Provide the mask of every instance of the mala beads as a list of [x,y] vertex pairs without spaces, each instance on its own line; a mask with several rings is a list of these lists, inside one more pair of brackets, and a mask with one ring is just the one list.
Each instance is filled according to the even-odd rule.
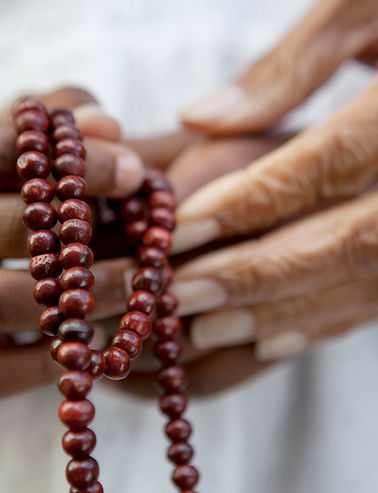
[[[88,245],[92,236],[90,208],[86,202],[85,163],[86,152],[71,112],[65,109],[56,109],[49,114],[43,104],[32,98],[24,98],[14,106],[13,116],[18,135],[16,147],[18,153],[17,172],[25,182],[20,193],[25,203],[24,222],[33,231],[28,239],[27,246],[31,256],[30,273],[36,281],[33,292],[35,300],[45,308],[40,317],[40,327],[45,334],[54,337],[50,351],[52,357],[66,370],[59,379],[58,387],[65,398],[59,408],[59,418],[69,428],[62,440],[63,450],[72,457],[66,468],[67,479],[71,486],[70,493],[103,493],[103,488],[99,481],[99,465],[91,455],[96,445],[96,435],[88,426],[95,416],[94,406],[87,398],[93,383],[104,375],[115,380],[126,378],[130,372],[130,362],[139,356],[144,342],[152,333],[155,338],[154,353],[162,365],[157,375],[157,382],[162,394],[159,402],[161,411],[169,418],[165,431],[171,443],[167,456],[175,466],[172,478],[181,493],[193,493],[199,477],[198,471],[190,463],[194,452],[188,441],[192,431],[190,423],[182,417],[187,405],[185,371],[179,362],[182,349],[179,341],[181,322],[174,314],[177,307],[177,298],[166,290],[174,277],[167,258],[172,242],[171,233],[175,225],[174,209],[176,205],[172,189],[160,171],[149,169],[139,195],[122,201],[121,208],[126,242],[135,255],[139,267],[132,279],[133,291],[127,301],[127,310],[109,347],[102,352],[88,348],[94,334],[93,326],[85,319],[95,307],[93,295],[94,277],[89,269],[94,261],[93,253]],[[62,201],[57,211],[51,203],[55,196]],[[47,179],[51,172],[56,181],[54,188]],[[52,230],[59,220],[60,225],[57,234]]]

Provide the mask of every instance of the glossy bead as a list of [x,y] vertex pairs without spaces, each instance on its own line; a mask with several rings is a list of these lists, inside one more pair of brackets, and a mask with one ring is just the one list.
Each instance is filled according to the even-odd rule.
[[55,277],[59,276],[62,271],[62,267],[57,254],[53,253],[48,253],[35,256],[30,260],[30,272],[33,278],[37,280],[40,280],[47,277]]
[[170,394],[178,393],[182,393],[185,389],[187,384],[186,373],[184,369],[180,366],[168,366],[170,367],[163,368],[159,371],[157,377],[157,381],[160,386],[162,390]]
[[[69,493],[104,493],[103,487],[102,487],[101,483],[97,482],[87,488],[83,489],[78,489],[74,487],[71,487]],[[190,492],[182,492],[185,493],[194,493],[196,492],[192,492],[188,491]]]
[[171,192],[165,191],[154,191],[149,197],[149,207],[152,209],[156,208],[163,207],[167,209],[173,210],[176,208],[177,204],[176,200],[174,196]]
[[127,242],[130,246],[134,246],[141,242],[143,235],[147,231],[148,227],[147,221],[143,220],[139,220],[126,224],[125,229],[124,227],[124,232]]
[[89,423],[93,420],[95,413],[95,409],[92,403],[89,400],[85,399],[84,400],[74,401],[66,400],[62,402],[59,408],[59,417],[63,424],[67,426],[73,430],[81,430],[86,428]]
[[39,324],[41,329],[45,334],[49,336],[53,336],[57,335],[59,325],[60,325],[64,318],[60,311],[58,306],[52,306],[44,310],[40,316],[39,320]]
[[186,490],[194,487],[197,483],[199,479],[199,474],[196,468],[192,466],[188,465],[180,465],[175,468],[173,473],[172,478],[174,482],[177,486],[183,490]]
[[173,418],[179,418],[185,410],[187,406],[187,397],[182,394],[179,393],[175,394],[170,394],[162,396],[159,401],[161,411],[172,419]]
[[68,199],[61,204],[58,210],[58,216],[61,223],[70,219],[79,219],[84,220],[89,222],[91,218],[91,212],[89,206],[84,201],[76,199]]
[[171,266],[169,265],[165,265],[159,269],[160,274],[162,279],[162,288],[163,290],[167,288],[172,282],[174,277],[174,272]]
[[190,423],[184,419],[180,418],[169,422],[166,426],[165,431],[168,438],[173,442],[183,442],[187,441],[190,436],[192,432],[192,428]]
[[37,130],[46,133],[49,127],[49,121],[47,115],[43,112],[38,109],[31,109],[20,112],[15,116],[14,121],[17,128],[18,132],[22,132],[28,130]]
[[75,121],[73,115],[71,111],[65,108],[56,108],[50,112],[50,116],[53,127],[57,127],[63,125],[74,125]]
[[87,196],[87,186],[85,181],[82,177],[73,175],[69,175],[63,177],[57,182],[55,191],[59,199],[63,201],[72,198],[84,200]]
[[34,151],[27,151],[20,155],[17,160],[17,172],[20,177],[24,180],[28,180],[34,178],[46,178],[50,171],[50,166],[48,158],[40,152]]
[[102,352],[101,352],[97,350],[91,350],[90,362],[88,367],[86,369],[87,372],[91,375],[93,380],[99,380],[103,376],[105,369],[105,358]]
[[154,293],[158,292],[161,288],[162,283],[160,274],[158,270],[154,268],[148,267],[144,267],[137,270],[134,275],[132,281],[132,286],[134,290],[146,290]]
[[27,246],[29,254],[33,257],[39,255],[49,253],[56,253],[59,249],[60,245],[59,240],[57,236],[53,231],[49,230],[40,230],[32,233],[28,238],[27,242]]
[[27,151],[37,151],[47,155],[49,148],[49,143],[47,137],[43,132],[36,130],[26,130],[19,135],[16,141],[16,149],[19,154],[23,153]]
[[89,365],[91,356],[91,352],[87,345],[83,343],[75,342],[65,342],[58,348],[57,355],[57,361],[63,366],[69,370],[85,370]]
[[181,355],[182,351],[182,347],[180,342],[176,340],[169,341],[165,341],[156,343],[153,349],[154,354],[164,365],[177,363]]
[[92,229],[90,224],[86,221],[79,219],[70,219],[63,222],[59,229],[59,238],[64,244],[73,243],[80,242],[78,243],[88,244],[91,239],[92,235]]
[[105,375],[109,378],[113,380],[119,380],[127,377],[130,372],[130,359],[126,351],[114,346],[112,346],[104,351],[103,354],[105,358]]
[[93,326],[86,320],[78,318],[71,318],[63,321],[60,325],[58,329],[58,335],[64,342],[73,341],[78,342],[82,342],[88,344],[92,341],[94,333]]
[[83,160],[79,157],[72,154],[65,154],[58,157],[53,161],[52,170],[54,176],[57,180],[65,176],[69,175],[73,175],[77,176],[84,177],[85,173],[85,164]]
[[128,330],[124,330],[116,333],[112,341],[112,345],[120,348],[127,352],[129,356],[130,360],[132,360],[138,357],[142,350],[142,340],[140,336],[135,332]]
[[77,266],[71,268],[64,271],[60,278],[62,288],[64,291],[66,290],[79,288],[84,289],[91,291],[94,286],[94,275],[87,269],[83,267]]
[[179,338],[182,328],[182,324],[179,318],[171,315],[169,316],[162,317],[155,320],[153,329],[155,333],[161,341],[166,341]]
[[55,209],[49,203],[43,202],[36,202],[30,204],[26,207],[23,215],[23,219],[26,226],[33,230],[44,229],[50,229],[56,224],[57,216]]
[[61,251],[59,259],[64,269],[68,269],[72,267],[79,266],[83,267],[88,268],[93,264],[94,259],[92,250],[86,245],[79,243],[71,243],[64,247]]
[[160,249],[153,247],[147,247],[142,245],[138,248],[137,253],[137,258],[138,262],[142,267],[147,266],[157,268],[161,268],[166,265],[167,259],[164,253]]
[[171,192],[172,188],[168,181],[164,177],[162,173],[154,170],[153,172],[149,172],[146,177],[143,186],[143,192],[148,195],[154,192],[159,191],[166,191]]
[[123,201],[121,208],[121,212],[124,222],[128,223],[136,221],[143,219],[144,215],[143,203],[140,199],[136,198],[131,198]]
[[96,434],[90,429],[86,428],[81,431],[77,431],[75,432],[70,430],[66,432],[63,436],[62,441],[62,446],[65,452],[75,458],[84,458],[89,456],[94,449],[96,445]]
[[40,178],[34,178],[24,183],[21,190],[21,196],[23,201],[28,204],[35,202],[50,202],[53,198],[54,194],[54,190],[52,186],[44,179]]
[[172,238],[171,233],[167,230],[163,228],[156,226],[151,226],[144,234],[142,240],[144,245],[147,246],[158,248],[166,254],[171,248],[172,242]]
[[162,227],[170,231],[174,229],[176,225],[175,215],[172,211],[166,208],[159,207],[151,209],[150,218],[151,224]]
[[152,330],[152,323],[149,317],[145,313],[137,311],[130,311],[123,316],[118,327],[122,330],[130,330],[135,332],[141,337],[143,341],[147,339],[150,335]]
[[50,355],[53,360],[53,361],[57,361],[57,355],[59,348],[63,345],[63,341],[62,341],[58,338],[54,338],[50,346]]
[[47,116],[48,114],[46,109],[44,105],[38,100],[31,96],[27,96],[21,98],[17,100],[13,106],[12,111],[13,117],[27,110],[36,110],[41,112]]
[[81,141],[77,139],[70,138],[66,138],[58,141],[54,147],[53,152],[56,157],[60,156],[64,154],[74,154],[82,159],[86,159],[86,152],[84,147]]
[[178,301],[175,295],[167,292],[162,294],[157,301],[157,312],[160,317],[164,317],[165,316],[170,315],[176,310],[178,305]]
[[155,307],[156,301],[155,296],[151,293],[147,291],[143,290],[137,290],[129,296],[127,304],[127,311],[140,311],[150,316],[153,312]]
[[34,298],[40,305],[45,306],[52,306],[57,304],[61,292],[61,288],[59,280],[53,277],[49,277],[37,281],[34,287],[33,294]]
[[82,371],[75,371],[71,370],[63,373],[60,378],[58,383],[58,387],[60,391],[67,399],[72,400],[83,400],[90,391],[92,387],[92,379],[90,375],[86,372]]
[[71,290],[64,291],[60,297],[59,302],[59,308],[60,310],[66,318],[82,318],[92,312],[95,306],[94,298],[91,292],[83,289],[69,289]]
[[168,450],[168,457],[174,464],[181,465],[186,464],[192,459],[193,455],[193,448],[187,443],[183,442],[179,442],[171,445]]
[[67,464],[66,471],[66,476],[68,481],[71,485],[81,489],[85,488],[92,485],[98,478],[99,474],[99,467],[97,461],[91,457],[83,459],[73,459]]
[[55,142],[60,141],[66,139],[81,139],[81,135],[79,130],[78,129],[78,128],[71,124],[66,124],[68,125],[61,125],[54,129],[53,133],[52,134],[53,139]]

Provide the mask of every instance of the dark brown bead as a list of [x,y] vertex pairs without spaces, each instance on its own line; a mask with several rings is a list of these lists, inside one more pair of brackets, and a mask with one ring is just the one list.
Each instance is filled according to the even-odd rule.
[[127,352],[129,356],[130,360],[132,360],[138,357],[142,350],[142,340],[140,336],[135,332],[128,330],[124,330],[116,333],[112,341],[112,345],[120,348]]
[[141,242],[143,236],[147,230],[148,226],[147,221],[143,220],[138,220],[140,221],[136,221],[126,224],[124,229],[124,233],[126,237],[127,242],[130,246],[134,246]]
[[52,170],[54,176],[57,180],[65,176],[69,175],[73,175],[77,176],[84,177],[85,173],[85,164],[83,160],[79,157],[72,154],[65,154],[58,157],[53,161]]
[[84,458],[89,456],[94,449],[96,445],[96,435],[91,429],[85,428],[84,430],[75,432],[70,430],[66,432],[63,436],[62,441],[62,446],[65,452],[75,458]]
[[86,320],[78,318],[73,318],[63,321],[60,325],[58,331],[58,335],[64,342],[73,341],[78,342],[82,342],[88,344],[92,341],[94,333],[93,326]]
[[173,269],[170,265],[166,265],[159,269],[159,270],[162,280],[162,290],[165,290],[172,282],[174,277],[174,273]]
[[177,363],[181,355],[182,351],[182,347],[180,342],[176,340],[167,341],[161,342],[156,343],[153,350],[155,355],[164,365]]
[[82,343],[76,342],[64,342],[59,348],[57,352],[57,361],[63,366],[69,370],[85,370],[88,366],[90,362],[91,352],[87,345]]
[[67,464],[66,471],[66,476],[68,481],[71,485],[82,489],[92,485],[98,478],[99,474],[99,467],[97,461],[91,457],[79,460],[77,459],[73,459]]
[[58,383],[58,387],[60,391],[67,399],[72,400],[81,400],[85,398],[90,391],[92,387],[92,378],[87,372],[83,371],[71,370],[63,373],[60,378]]
[[144,218],[144,212],[143,203],[140,199],[136,198],[131,198],[123,201],[121,208],[121,212],[124,222],[128,223],[140,220]]
[[179,442],[171,445],[168,450],[168,457],[171,461],[177,465],[181,465],[186,464],[192,459],[193,455],[193,448],[187,443],[183,442]]
[[48,114],[46,109],[44,105],[38,100],[31,96],[27,96],[21,98],[17,100],[13,106],[12,111],[12,115],[15,116],[27,110],[36,110],[41,112],[47,116]]
[[79,266],[83,267],[88,268],[93,264],[94,259],[92,250],[86,245],[79,243],[71,243],[64,247],[61,251],[59,258],[63,268],[68,269],[72,267]]
[[65,244],[78,242],[79,243],[88,244],[91,239],[92,235],[92,229],[90,224],[86,221],[79,219],[70,219],[63,222],[59,229],[59,237],[61,241]]
[[[104,493],[103,487],[102,487],[101,483],[97,482],[87,488],[83,489],[78,489],[74,487],[71,487],[69,493]],[[192,492],[188,491],[190,492],[182,492],[185,493],[194,493],[196,492]]]
[[93,420],[95,414],[95,410],[93,404],[89,400],[85,399],[84,400],[74,401],[66,400],[62,402],[59,408],[59,417],[63,424],[64,424],[73,430],[81,430],[86,428],[89,423]]
[[176,208],[177,204],[176,200],[174,196],[171,192],[165,191],[154,191],[149,197],[149,206],[152,210],[154,208],[163,207],[172,210]]
[[168,438],[173,442],[183,442],[187,441],[190,436],[192,432],[192,428],[190,423],[184,419],[180,418],[169,422],[166,426],[165,431]]
[[40,152],[34,151],[27,151],[20,155],[17,160],[17,172],[20,177],[24,180],[28,180],[34,178],[46,178],[49,174],[50,170],[50,166],[48,158]]
[[17,114],[14,119],[16,127],[18,132],[22,132],[26,130],[38,130],[46,133],[49,128],[49,121],[47,115],[43,112],[38,109],[28,109]]
[[122,330],[130,330],[135,332],[141,337],[143,341],[147,339],[150,335],[152,330],[152,323],[149,317],[145,313],[137,311],[130,311],[123,316],[118,327]]
[[154,192],[159,191],[166,191],[171,192],[172,188],[168,181],[164,177],[162,173],[158,171],[149,172],[146,177],[143,186],[143,192],[148,195]]
[[54,147],[53,152],[56,157],[60,156],[64,154],[73,154],[80,157],[80,158],[85,159],[86,157],[86,152],[84,147],[81,141],[77,139],[70,138],[66,138],[58,141]]
[[60,278],[62,288],[64,291],[66,290],[79,288],[84,289],[91,291],[93,288],[95,279],[93,274],[87,269],[83,267],[77,266],[64,271]]
[[30,255],[34,257],[35,256],[48,253],[56,253],[59,249],[60,245],[59,240],[57,236],[53,231],[49,230],[40,230],[32,233],[28,238],[27,243],[27,247]]
[[45,180],[41,178],[34,178],[24,183],[21,190],[21,196],[24,202],[28,204],[35,202],[50,202],[53,198],[54,194],[54,190],[52,186]]
[[71,290],[64,291],[60,297],[59,302],[59,308],[60,310],[66,318],[83,318],[94,310],[95,305],[94,298],[91,292],[83,289],[69,289]]
[[68,124],[66,125],[61,125],[56,128],[53,132],[52,135],[53,139],[55,142],[60,141],[66,139],[81,139],[81,135],[79,129],[72,124]]
[[105,369],[105,358],[102,352],[101,352],[97,350],[91,350],[90,362],[88,367],[86,369],[87,372],[91,375],[93,380],[99,380],[103,376]]
[[158,292],[161,288],[161,277],[159,272],[157,269],[149,267],[144,267],[137,270],[134,275],[132,282],[132,286],[134,290],[146,290],[154,293]]
[[53,360],[53,361],[57,361],[57,354],[60,347],[62,346],[63,342],[58,338],[54,338],[50,346],[50,355]]
[[182,324],[179,318],[171,315],[156,319],[154,323],[154,329],[153,327],[154,332],[160,340],[165,341],[179,338],[182,328]]
[[47,137],[43,132],[36,130],[26,130],[19,135],[16,141],[16,149],[19,154],[23,153],[27,151],[37,151],[47,155],[49,148],[49,143]]
[[70,219],[79,219],[84,220],[90,222],[91,218],[91,212],[89,207],[86,202],[76,199],[68,199],[61,204],[58,210],[58,216],[61,223]]
[[50,116],[51,120],[53,126],[56,127],[63,125],[74,125],[75,121],[73,115],[71,111],[65,108],[56,108],[50,112]]
[[59,279],[51,277],[43,279],[36,282],[33,292],[34,299],[42,306],[52,306],[57,304],[61,290]]
[[160,386],[162,390],[170,394],[178,393],[182,393],[185,389],[187,384],[186,373],[184,369],[180,366],[170,366],[160,370],[157,376],[157,381]]
[[142,266],[147,266],[157,268],[161,268],[167,263],[167,259],[164,253],[160,249],[153,247],[147,247],[143,245],[138,248],[137,253],[137,257],[138,263]]
[[62,271],[62,267],[57,254],[53,253],[48,253],[35,256],[30,260],[30,273],[34,279],[39,280],[49,277],[55,277],[59,276]]
[[85,181],[82,177],[73,175],[65,176],[58,181],[56,185],[56,193],[59,199],[63,201],[68,199],[73,198],[84,200],[87,196],[87,186]]
[[44,229],[50,229],[56,224],[57,216],[55,209],[49,203],[43,202],[36,202],[30,204],[26,207],[23,215],[23,219],[26,226],[33,230]]
[[127,304],[127,311],[140,311],[146,313],[147,315],[151,315],[155,309],[156,299],[154,295],[148,291],[142,290],[137,290],[129,296]]
[[199,474],[196,468],[190,465],[180,465],[175,468],[173,473],[172,478],[174,482],[177,486],[183,490],[187,490],[194,487],[197,483],[199,479]]
[[105,359],[105,375],[109,378],[113,380],[118,380],[126,378],[130,372],[130,359],[126,351],[114,346],[112,346],[103,352]]
[[161,411],[172,419],[181,417],[181,415],[185,410],[187,406],[187,397],[183,394],[178,393],[174,394],[170,394],[162,396],[159,401]]
[[172,238],[171,233],[167,230],[163,228],[156,226],[151,226],[144,234],[142,240],[144,245],[147,246],[158,248],[165,253],[169,252],[171,248],[172,242]]
[[39,324],[43,332],[47,335],[52,336],[57,336],[58,328],[60,324],[64,319],[64,318],[60,311],[58,306],[54,306],[48,308],[44,310],[40,316],[39,320]]
[[160,317],[164,317],[165,316],[170,315],[176,310],[178,305],[178,301],[175,295],[167,292],[162,294],[157,301],[157,312]]
[[170,231],[174,229],[176,225],[175,215],[172,211],[166,208],[158,207],[151,210],[150,220],[153,225],[162,227]]

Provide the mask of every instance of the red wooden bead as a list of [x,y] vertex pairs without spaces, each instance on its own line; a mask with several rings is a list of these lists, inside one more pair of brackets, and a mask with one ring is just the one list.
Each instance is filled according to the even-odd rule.
[[130,311],[123,316],[118,327],[122,330],[130,330],[135,332],[141,337],[143,341],[147,339],[150,335],[152,330],[152,324],[150,319],[145,313],[137,311]]
[[23,219],[26,226],[33,230],[44,229],[48,229],[52,228],[55,224],[57,219],[57,215],[55,210],[49,203],[43,202],[36,202],[30,204],[26,207],[23,215]]
[[140,311],[150,315],[153,313],[155,307],[156,301],[155,296],[151,293],[147,291],[143,290],[137,290],[128,297],[127,307],[128,311]]
[[171,266],[169,265],[165,265],[159,269],[160,274],[162,279],[162,288],[163,290],[167,288],[171,283],[173,280],[174,276],[174,272]]
[[176,200],[174,196],[171,192],[165,191],[156,191],[151,193],[149,197],[149,206],[151,209],[159,207],[163,207],[172,210],[176,208],[177,204]]
[[41,112],[47,116],[48,114],[46,109],[44,105],[38,100],[33,97],[27,96],[21,98],[17,100],[13,106],[12,111],[12,115],[15,116],[27,110],[36,110]]
[[58,387],[61,392],[67,399],[72,400],[83,400],[90,391],[92,387],[92,378],[88,373],[83,371],[71,370],[63,373],[60,378],[58,383]]
[[161,397],[159,402],[161,411],[165,414],[172,418],[179,418],[185,410],[187,406],[187,397],[182,394],[178,393],[176,394],[171,394],[165,395]]
[[53,133],[52,134],[53,139],[55,142],[60,141],[66,139],[81,139],[81,135],[79,129],[72,124],[68,124],[66,125],[61,125],[54,129]]
[[101,352],[97,350],[91,350],[90,362],[88,367],[86,369],[87,372],[91,375],[93,380],[99,380],[103,376],[105,369],[105,358],[102,352]]
[[167,230],[163,228],[156,226],[152,226],[147,230],[143,236],[142,240],[144,245],[158,248],[165,253],[169,252],[172,244],[172,238],[171,233]]
[[75,458],[83,458],[88,457],[95,447],[96,443],[96,435],[90,428],[86,428],[81,431],[74,431],[68,430],[63,436],[62,441],[62,445],[65,452]]
[[170,231],[174,229],[176,225],[175,215],[172,211],[164,207],[156,207],[151,210],[150,216],[151,224],[162,227]]
[[86,221],[79,219],[70,219],[63,222],[59,229],[59,237],[61,241],[65,244],[78,242],[80,243],[87,244],[91,240],[92,234],[92,229],[90,224]]
[[63,272],[60,278],[62,288],[64,291],[66,290],[78,288],[85,289],[91,291],[94,286],[94,275],[88,269],[79,266],[75,266]]
[[112,341],[112,345],[120,348],[127,352],[129,356],[130,360],[132,360],[138,357],[142,350],[142,340],[140,336],[135,332],[128,330],[124,330],[116,333]]
[[84,317],[93,311],[95,305],[94,298],[91,292],[83,289],[69,289],[71,290],[64,291],[60,297],[59,302],[59,308],[60,310],[66,318],[80,318]]
[[73,486],[77,487],[81,489],[86,488],[90,486],[98,479],[99,473],[99,467],[97,461],[91,457],[83,459],[73,459],[67,464],[66,471],[66,476],[69,483]]
[[79,243],[71,243],[64,247],[61,251],[59,259],[64,269],[68,269],[72,267],[79,266],[83,267],[88,268],[93,264],[94,259],[92,250],[86,245]]
[[180,366],[169,366],[160,370],[157,376],[157,381],[162,389],[166,392],[170,394],[181,393],[185,390],[187,383],[185,370]]
[[34,178],[46,178],[50,171],[50,164],[48,159],[45,154],[37,151],[27,151],[20,155],[17,160],[17,172],[20,177],[24,180],[28,180]]
[[199,479],[199,474],[196,468],[192,466],[188,465],[180,465],[175,468],[173,473],[172,478],[175,484],[183,490],[186,490],[194,487],[197,483]]
[[58,179],[68,175],[74,175],[84,177],[85,173],[85,164],[83,160],[79,157],[72,154],[64,154],[54,159],[52,167],[52,171],[55,178]]
[[80,158],[85,159],[86,157],[86,152],[84,147],[81,141],[77,139],[70,138],[66,138],[58,141],[54,147],[53,152],[56,157],[60,156],[64,154],[73,154],[80,157]]
[[159,171],[154,170],[153,172],[149,172],[146,177],[143,186],[143,192],[148,195],[154,192],[159,191],[166,191],[171,192],[172,188],[168,181],[164,177],[163,173]]
[[130,359],[126,351],[114,346],[112,346],[103,352],[105,359],[105,375],[109,378],[115,380],[119,380],[127,377],[130,372]]
[[89,423],[93,420],[95,413],[95,409],[92,403],[89,400],[85,399],[84,400],[74,401],[66,400],[62,402],[59,408],[59,417],[63,424],[67,426],[73,430],[81,430],[86,428]]
[[183,442],[179,442],[171,445],[168,450],[168,457],[174,464],[181,465],[186,464],[190,461],[193,456],[193,448],[187,443]]
[[22,132],[26,130],[38,130],[46,133],[49,128],[49,121],[47,115],[43,112],[38,109],[28,109],[17,114],[14,119],[16,127],[18,132]]
[[148,267],[144,267],[137,270],[134,275],[132,282],[132,286],[134,290],[146,290],[154,293],[158,292],[161,288],[162,283],[160,274],[158,270],[154,268]]
[[62,341],[58,338],[54,338],[50,346],[50,355],[53,360],[53,361],[57,361],[57,355],[59,348],[63,345],[63,341]]
[[167,292],[162,294],[157,301],[157,310],[159,317],[163,317],[167,315],[171,315],[176,309],[178,305],[178,301],[175,295]]
[[131,198],[123,201],[121,208],[121,212],[124,222],[128,223],[136,221],[143,219],[144,215],[143,203],[140,199],[136,198]]
[[169,316],[162,317],[155,320],[153,329],[155,333],[161,341],[166,341],[179,338],[182,328],[181,320],[176,317],[171,315]]
[[176,340],[169,341],[165,341],[156,343],[153,349],[154,354],[164,365],[177,363],[181,355],[182,351],[182,347],[180,342]]
[[34,178],[24,183],[21,190],[21,196],[24,202],[29,204],[35,202],[50,202],[53,198],[54,194],[54,190],[52,186],[44,179],[40,178]]
[[51,120],[53,126],[56,127],[63,125],[68,125],[75,124],[75,121],[73,115],[71,111],[65,108],[56,108],[50,112],[50,116]]
[[57,304],[61,292],[61,288],[59,280],[50,276],[49,278],[42,279],[36,282],[33,292],[33,296],[38,303],[43,306],[52,306]]
[[73,198],[84,200],[87,196],[87,186],[85,181],[82,177],[73,175],[69,175],[63,177],[57,182],[55,191],[59,199],[63,201],[68,199]]
[[57,335],[59,325],[64,319],[64,318],[60,311],[58,306],[54,306],[45,309],[40,316],[39,320],[39,324],[42,330],[46,335],[53,336]]
[[57,236],[53,231],[47,230],[40,230],[32,233],[29,237],[27,241],[27,247],[30,255],[34,257],[35,256],[48,253],[56,253],[59,249],[60,245],[59,240]]
[[124,229],[124,233],[126,237],[127,243],[131,246],[135,246],[141,241],[144,234],[147,230],[148,226],[147,221],[143,220],[139,220],[126,224]]
[[69,370],[85,370],[88,366],[90,362],[91,356],[91,352],[87,345],[79,342],[65,342],[58,347],[57,356],[57,361],[63,366]]
[[16,141],[16,149],[19,155],[20,154],[27,151],[37,151],[47,155],[49,148],[49,143],[47,137],[43,132],[36,130],[26,130],[19,135]]
[[169,422],[166,426],[165,431],[167,436],[171,441],[176,442],[185,442],[190,436],[192,432],[192,428],[190,423],[184,419],[180,418]]
[[58,329],[58,335],[64,342],[73,341],[78,342],[82,342],[88,344],[92,341],[94,333],[93,326],[87,321],[83,319],[77,318],[70,318],[72,319],[67,319],[61,323]]
[[[69,493],[104,493],[103,487],[102,487],[101,483],[97,482],[87,488],[83,489],[80,489],[80,490],[74,487],[71,487]],[[182,492],[185,493],[194,493],[196,492],[192,492],[188,491],[190,492]]]
[[40,280],[47,277],[55,277],[59,276],[62,271],[62,267],[57,254],[53,253],[48,253],[35,256],[30,260],[30,272],[33,278],[37,280]]
[[137,251],[137,257],[138,263],[142,266],[147,266],[157,268],[162,268],[167,263],[167,259],[164,253],[160,249],[153,247],[148,247],[141,245]]
[[58,216],[61,223],[70,219],[79,219],[84,220],[89,222],[91,218],[91,212],[89,207],[86,202],[76,199],[68,199],[61,204],[58,210]]

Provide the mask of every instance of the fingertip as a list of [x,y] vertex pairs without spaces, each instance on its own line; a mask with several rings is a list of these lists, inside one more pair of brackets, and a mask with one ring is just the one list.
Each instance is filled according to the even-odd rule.
[[122,131],[118,122],[113,118],[105,113],[97,103],[86,103],[77,107],[73,112],[78,126],[83,134],[83,135],[88,136],[101,138],[108,141],[119,142],[122,137]]
[[113,187],[112,197],[116,198],[118,197],[122,198],[130,195],[140,189],[144,179],[145,173],[145,169],[142,160],[136,153],[130,151],[128,152],[117,156],[116,159],[114,183],[114,189]]

